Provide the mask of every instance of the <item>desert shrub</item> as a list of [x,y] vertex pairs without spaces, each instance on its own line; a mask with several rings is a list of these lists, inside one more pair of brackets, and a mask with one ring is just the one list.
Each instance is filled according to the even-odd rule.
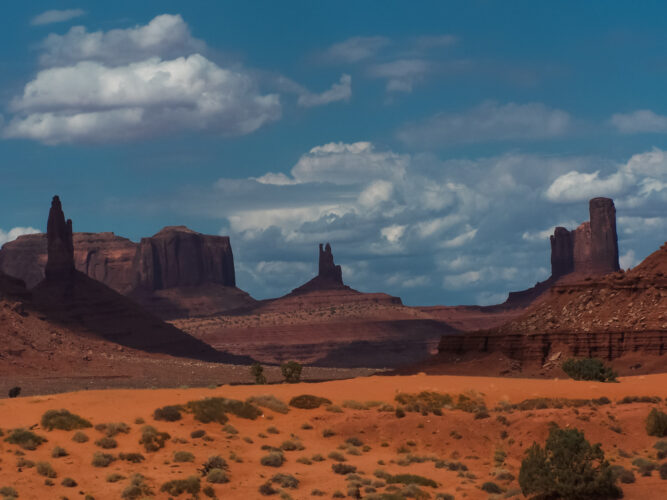
[[207,423],[216,422],[224,425],[228,421],[227,412],[242,418],[253,420],[262,415],[262,411],[254,405],[238,400],[229,399],[221,397],[217,397],[194,401],[187,402],[187,409],[193,413],[195,419],[203,423]]
[[95,445],[96,445],[104,449],[112,449],[117,447],[118,445],[117,441],[110,437],[107,436],[95,441]]
[[206,476],[207,482],[217,484],[228,483],[230,480],[227,473],[223,469],[215,468],[210,470]]
[[431,391],[423,391],[419,393],[400,393],[395,396],[395,400],[404,407],[405,410],[409,412],[432,412],[435,410],[439,410],[446,406],[451,406],[453,401],[450,395]]
[[364,443],[358,438],[358,437],[354,436],[347,439],[346,439],[345,443],[350,445],[360,447],[358,446],[363,446]]
[[270,434],[280,434],[280,432],[275,426],[271,426],[267,428],[267,432]]
[[635,476],[633,472],[619,465],[611,466],[612,473],[621,483],[626,484],[630,484],[636,482]]
[[307,394],[303,394],[292,398],[289,403],[290,406],[301,409],[314,409],[318,408],[323,405],[330,405],[331,401],[326,398],[316,396]]
[[309,423],[305,422],[307,423],[302,424],[301,427],[302,430],[312,430],[313,428],[313,426]]
[[663,480],[667,480],[667,462],[666,462],[662,464],[661,464],[658,469],[660,477]]
[[160,432],[150,425],[147,425],[141,428],[141,437],[139,443],[143,445],[146,452],[154,452],[164,447],[165,443],[171,436],[165,432]]
[[233,426],[230,424],[225,424],[222,429],[222,431],[228,433],[226,434],[234,435],[238,434],[238,430]]
[[163,407],[156,409],[153,414],[153,419],[157,421],[165,421],[172,422],[180,420],[182,417],[181,412],[183,407],[179,405],[168,405]]
[[652,408],[647,417],[645,423],[646,431],[648,435],[653,436],[662,437],[667,435],[667,414],[655,408]]
[[77,415],[70,413],[68,410],[62,409],[60,410],[49,410],[45,412],[41,419],[41,425],[44,429],[49,430],[57,429],[70,431],[72,430],[92,427],[92,424],[87,420]]
[[144,461],[145,457],[140,453],[120,453],[118,458],[121,460],[126,461],[132,463],[140,463]]
[[281,372],[284,378],[286,383],[297,383],[300,381],[302,369],[302,365],[295,361],[289,361],[281,365]]
[[266,481],[268,482],[262,483],[258,489],[259,493],[265,496],[269,496],[277,494],[278,492],[272,485],[270,481]]
[[458,395],[455,407],[460,410],[471,413],[478,413],[486,410],[485,402],[481,396],[473,392],[465,394],[460,394]]
[[121,422],[119,423],[105,423],[96,425],[95,429],[103,433],[108,437],[114,437],[120,433],[127,434],[130,432],[130,427],[126,424]]
[[395,416],[398,418],[404,418],[406,415],[405,410],[401,407],[397,407],[395,411]]
[[340,406],[331,404],[325,407],[325,410],[329,412],[336,413],[343,413],[343,409]]
[[160,491],[167,493],[167,494],[177,496],[183,493],[191,493],[193,496],[199,493],[201,487],[200,480],[197,476],[191,476],[185,479],[177,479],[166,482],[161,486]]
[[145,478],[140,474],[134,474],[130,479],[128,486],[123,491],[121,494],[121,498],[125,500],[135,500],[154,495],[153,492],[149,485],[145,482]]
[[246,402],[250,404],[254,404],[255,406],[267,408],[278,413],[285,414],[289,412],[289,408],[284,402],[272,395],[260,395],[256,396],[253,396],[246,399]]
[[300,457],[296,459],[296,462],[299,463],[306,465],[312,465],[312,460],[307,457],[303,456],[305,457]]
[[334,473],[344,475],[355,473],[357,469],[357,467],[352,465],[341,463],[335,463],[337,464],[332,464],[332,469]]
[[14,499],[18,497],[18,493],[13,487],[7,486],[5,486],[0,488],[0,496],[2,496],[4,500],[10,500]]
[[47,442],[47,439],[23,428],[22,428],[12,430],[8,436],[4,440],[9,443],[17,445],[24,449],[32,451],[45,442]]
[[502,488],[495,483],[491,481],[487,481],[482,484],[480,488],[487,493],[498,494],[503,492]]
[[291,451],[302,450],[305,448],[304,447],[299,441],[292,439],[284,441],[281,443],[280,448],[285,451]]
[[343,462],[347,460],[346,459],[342,453],[335,451],[333,451],[328,454],[328,458],[339,462]]
[[278,484],[284,488],[293,489],[297,489],[300,481],[293,476],[288,474],[276,474],[270,479],[271,483]]
[[194,460],[194,456],[192,453],[185,451],[178,451],[174,452],[173,457],[174,462],[193,462]]
[[285,461],[285,457],[281,452],[273,451],[267,455],[263,456],[260,460],[261,465],[273,467],[278,467],[282,466]]
[[615,382],[617,377],[617,373],[613,371],[610,367],[606,366],[602,360],[595,358],[582,358],[582,359],[568,358],[561,366],[564,372],[570,377],[575,380],[591,380],[603,382]]
[[106,467],[116,460],[116,459],[113,455],[100,452],[95,452],[92,459],[92,465],[96,467]]
[[195,430],[190,433],[190,437],[194,439],[201,438],[206,434],[206,431],[202,429],[197,429],[199,430]]
[[633,460],[632,463],[633,466],[637,467],[639,473],[643,476],[651,476],[653,470],[657,469],[657,464],[649,460],[640,457]]
[[61,485],[65,486],[66,487],[76,487],[78,484],[74,479],[67,477],[62,480]]
[[36,462],[36,470],[39,475],[49,478],[54,478],[58,476],[52,467],[48,462]]
[[118,473],[114,473],[107,475],[106,480],[106,481],[110,483],[114,483],[119,481],[125,478],[124,476]]
[[33,461],[25,459],[24,457],[20,457],[17,461],[17,468],[23,468],[23,467],[27,468],[31,468],[35,466],[35,464]]
[[657,396],[626,396],[617,402],[620,404],[644,403],[647,403],[655,404],[658,403],[663,399]]
[[59,446],[55,446],[57,447],[54,447],[51,454],[52,458],[58,458],[66,456],[68,456],[68,452],[63,448]]
[[405,474],[391,475],[387,474],[384,478],[388,484],[406,484],[404,485],[414,484],[436,488],[439,485],[434,480],[421,476],[413,474]]
[[525,496],[534,495],[534,498],[619,498],[623,494],[616,484],[616,480],[599,444],[591,445],[585,438],[583,432],[576,429],[562,429],[554,425],[550,430],[544,449],[535,442],[528,448],[519,473],[519,484]]
[[328,438],[336,435],[336,433],[331,429],[327,428],[322,431],[322,435],[324,438]]
[[224,458],[219,455],[215,455],[208,458],[206,462],[203,464],[201,469],[199,470],[202,476],[207,476],[209,472],[215,469],[225,470],[224,471],[228,470],[228,465]]
[[89,437],[84,433],[80,431],[77,431],[72,437],[72,441],[79,443],[83,443],[88,441]]
[[316,454],[312,456],[311,459],[314,462],[321,462],[325,460],[325,458],[320,454]]
[[210,498],[216,498],[215,490],[209,485],[207,485],[202,488],[202,493],[206,496]]
[[253,363],[250,368],[251,374],[256,384],[263,385],[267,383],[266,377],[264,374],[264,370],[263,366],[259,363]]

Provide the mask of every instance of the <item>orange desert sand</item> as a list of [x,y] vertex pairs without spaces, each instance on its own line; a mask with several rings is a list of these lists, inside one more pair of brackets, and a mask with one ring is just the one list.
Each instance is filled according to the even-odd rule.
[[[293,475],[300,482],[296,489],[280,489],[294,499],[331,498],[337,490],[347,496],[349,479],[332,471],[331,451],[344,455],[346,464],[355,465],[362,482],[361,497],[386,492],[388,485],[373,475],[379,468],[391,474],[413,473],[437,481],[438,487],[420,486],[433,499],[437,493],[451,494],[454,498],[483,499],[495,497],[479,488],[484,482],[493,481],[516,498],[522,498],[517,479],[524,452],[535,441],[543,445],[551,422],[583,430],[590,443],[600,442],[609,461],[635,471],[636,483],[621,485],[626,499],[640,498],[644,500],[667,498],[667,481],[661,480],[656,470],[650,477],[641,476],[631,464],[637,456],[656,460],[655,438],[647,435],[643,421],[652,407],[664,408],[667,395],[667,374],[623,377],[618,384],[581,381],[444,376],[419,376],[377,376],[319,383],[239,386],[223,386],[212,388],[85,391],[45,396],[1,400],[0,426],[5,433],[0,444],[0,486],[14,486],[21,499],[83,499],[87,494],[97,500],[119,499],[133,473],[142,473],[157,498],[172,498],[159,490],[166,481],[202,475],[197,471],[211,455],[220,455],[228,462],[229,483],[211,484],[201,477],[202,488],[211,485],[218,499],[282,498],[280,492],[270,498],[261,495],[257,488],[278,473]],[[239,434],[230,433],[219,423],[198,423],[189,412],[176,422],[154,421],[152,412],[159,407],[210,397],[224,397],[244,400],[249,396],[270,394],[287,403],[295,395],[310,394],[330,399],[341,411],[322,408],[310,410],[290,408],[286,415],[263,408],[263,415],[253,421],[229,414],[229,423]],[[459,409],[446,409],[441,416],[410,412],[398,419],[394,411],[380,411],[377,406],[367,409],[351,409],[346,401],[379,401],[396,406],[394,398],[398,392],[414,393],[426,390],[456,395],[473,391],[484,398],[490,417],[481,419]],[[91,439],[83,444],[72,441],[75,431],[41,429],[41,416],[50,409],[66,409],[97,424],[124,422],[130,426],[130,433],[115,436],[119,447],[104,451],[94,443],[104,435],[93,427],[83,430]],[[609,397],[611,404],[552,409],[500,411],[498,405],[537,397],[558,398],[596,398]],[[25,427],[49,440],[32,452],[3,441],[10,429]],[[147,453],[139,443],[141,420],[172,436],[163,449]],[[264,445],[278,448],[288,439],[300,442],[304,449],[284,452],[286,462],[280,467],[262,466],[259,459],[269,452],[260,448]],[[119,459],[102,469],[91,465],[92,455],[98,451],[114,454],[136,452],[144,454],[146,460],[136,465]],[[18,459],[49,462],[57,474],[49,487],[33,467],[17,467]],[[617,404],[624,396],[658,396],[664,399],[659,403]],[[194,462],[174,462],[175,451],[188,451],[194,455]],[[52,449],[60,445],[69,455],[52,459]],[[207,439],[190,437],[192,430],[204,429]],[[76,480],[76,487],[65,487],[60,482],[67,477]],[[125,477],[117,482],[107,482],[107,477],[115,473]],[[468,470],[450,470],[449,464],[463,463]],[[362,441],[356,447],[344,444],[352,436]],[[423,462],[408,463],[408,456],[429,458]],[[336,434],[323,438],[324,429],[330,429]],[[279,431],[278,435],[266,430],[271,426]],[[324,461],[311,461],[319,453]],[[503,472],[507,480],[495,477]],[[192,498],[185,492],[179,498]],[[504,492],[495,498],[509,497]],[[323,495],[312,495],[318,489]]]

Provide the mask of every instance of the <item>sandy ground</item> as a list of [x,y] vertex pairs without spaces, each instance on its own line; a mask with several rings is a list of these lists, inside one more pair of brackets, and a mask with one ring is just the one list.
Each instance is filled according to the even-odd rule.
[[[19,499],[83,498],[86,493],[97,499],[119,499],[129,479],[109,484],[105,479],[113,472],[128,477],[136,472],[143,474],[159,498],[170,498],[159,490],[163,482],[199,474],[197,470],[209,456],[219,454],[229,462],[230,483],[212,485],[218,498],[252,499],[263,498],[257,488],[276,473],[291,474],[301,482],[296,490],[286,490],[293,499],[318,498],[310,494],[318,488],[330,499],[335,491],[347,492],[346,477],[332,473],[330,453],[338,450],[365,480],[378,481],[373,472],[380,468],[392,474],[413,473],[438,481],[438,488],[421,487],[434,498],[436,492],[453,494],[455,498],[484,499],[491,497],[479,487],[490,480],[521,498],[517,480],[496,480],[498,466],[517,478],[524,451],[533,441],[544,442],[550,422],[583,430],[590,442],[601,442],[608,459],[632,470],[631,461],[639,456],[655,460],[654,438],[647,436],[643,423],[651,407],[665,404],[615,404],[620,398],[631,395],[667,397],[667,374],[621,378],[616,384],[552,380],[443,376],[377,376],[330,382],[255,386],[223,386],[212,389],[156,389],[89,391],[1,400],[0,405],[0,427],[5,430],[26,426],[49,440],[34,451],[23,451],[25,459],[50,462],[57,475],[50,487],[34,468],[17,468],[17,446],[0,441],[0,487],[12,485],[20,493]],[[154,422],[152,415],[155,408],[213,396],[243,399],[253,395],[270,394],[286,402],[293,396],[306,393],[328,398],[343,411],[290,409],[288,415],[267,410],[256,421],[230,416],[230,422],[239,434],[230,434],[219,424],[201,424],[186,413],[180,422]],[[393,404],[396,392],[418,392],[426,389],[454,395],[474,391],[484,397],[491,418],[475,419],[472,414],[457,410],[445,410],[442,416],[408,413],[405,418],[397,418],[394,412],[344,408],[344,400],[375,400]],[[93,443],[103,435],[93,428],[83,431],[92,438],[86,443],[72,442],[73,431],[45,431],[38,425],[45,410],[65,408],[95,423],[124,422],[131,426],[130,434],[118,434],[116,450],[102,450]],[[608,406],[499,412],[493,410],[499,402],[515,403],[532,397],[598,398],[604,395],[613,401]],[[667,482],[660,479],[657,472],[643,478],[635,471],[636,483],[622,486],[627,499],[666,499]],[[294,434],[306,449],[285,452],[286,463],[278,468],[260,466],[260,458],[266,454],[261,445],[278,446]],[[134,422],[139,418],[172,436],[162,451],[146,453],[138,443],[141,425]],[[138,465],[118,460],[106,468],[91,467],[91,457],[96,450],[111,453],[142,452],[146,460]],[[402,447],[414,455],[464,463],[469,471],[461,472],[435,467],[433,461],[400,465]],[[353,435],[371,448],[353,455],[337,448]],[[174,463],[174,451],[189,451],[195,456],[193,463]],[[308,465],[296,459],[321,454],[326,460]],[[52,459],[51,452],[56,445],[67,449],[69,456]],[[212,440],[192,439],[189,432],[202,428]],[[60,484],[64,477],[73,478],[79,485],[71,489]],[[507,454],[501,465],[493,463],[498,449]],[[336,435],[324,438],[322,430],[331,429]],[[275,427],[280,434],[269,434],[267,428]],[[507,424],[496,419],[505,415]],[[313,429],[301,428],[307,422]]]

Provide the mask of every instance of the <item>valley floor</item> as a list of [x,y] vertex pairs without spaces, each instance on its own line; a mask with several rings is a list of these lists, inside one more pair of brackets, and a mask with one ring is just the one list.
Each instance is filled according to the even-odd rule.
[[[521,497],[517,479],[524,452],[535,441],[543,445],[550,423],[582,429],[590,442],[599,442],[611,463],[634,471],[636,482],[622,485],[626,499],[665,499],[667,480],[661,480],[657,471],[643,477],[631,463],[640,457],[659,463],[653,446],[658,439],[647,435],[643,423],[652,406],[665,410],[667,374],[621,377],[620,382],[607,384],[566,380],[447,376],[421,376],[377,376],[307,384],[245,385],[182,389],[94,390],[0,400],[0,425],[6,438],[10,429],[25,427],[49,440],[32,452],[0,440],[0,487],[13,486],[21,499],[74,498],[119,499],[135,472],[143,475],[158,499],[171,497],[159,489],[164,482],[195,476],[201,477],[201,486],[211,486],[217,498],[260,499],[259,487],[276,474],[290,475],[299,481],[296,489],[272,485],[294,499],[331,498],[337,490],[347,496],[350,485],[358,485],[363,498],[392,490],[389,477],[409,473],[436,481],[437,486],[418,486],[429,495],[450,494],[455,498],[484,499],[495,496],[480,488],[491,481],[504,492],[497,498]],[[189,412],[176,422],[154,421],[153,410],[166,405],[179,405],[209,397],[244,399],[268,393],[287,403],[295,395],[310,394],[330,399],[333,405],[310,410],[292,408],[285,414],[265,408],[261,417],[251,420],[231,415],[227,425],[197,422]],[[397,392],[435,391],[456,396],[464,394],[488,407],[488,417],[453,408],[443,410],[442,416],[409,412],[402,419],[392,410]],[[75,431],[41,429],[40,420],[45,411],[64,408],[91,421],[93,425],[120,422],[130,425],[129,432],[115,435],[119,447],[105,450],[95,444],[104,434],[93,428],[83,430],[91,439],[82,443],[72,441]],[[228,464],[229,483],[208,484],[198,470],[211,455],[221,455]],[[163,449],[149,453],[139,443],[143,422],[171,435]],[[119,453],[141,453],[146,459],[138,464],[118,459],[103,468],[90,465],[94,452],[105,452],[117,457]],[[57,475],[48,487],[36,467],[25,467],[25,461],[49,462]],[[281,449],[286,462],[277,468],[259,463],[271,449]],[[540,406],[562,406],[558,408],[526,409],[511,406],[533,398],[545,398]],[[331,466],[340,463],[356,467],[356,478],[335,473]],[[619,402],[627,396],[658,396],[660,403]],[[174,452],[190,452],[193,462],[175,462]],[[57,445],[65,449],[69,455],[53,459],[52,451]],[[553,398],[599,400],[581,403],[557,401]],[[78,484],[68,488],[60,483],[68,476]],[[111,474],[123,477],[108,483]],[[192,437],[191,433],[198,430],[203,437]]]

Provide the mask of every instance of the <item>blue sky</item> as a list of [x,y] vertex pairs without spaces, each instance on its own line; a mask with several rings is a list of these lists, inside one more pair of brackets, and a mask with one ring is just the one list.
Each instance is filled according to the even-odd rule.
[[0,47],[0,244],[30,230],[44,230],[50,195],[59,194],[76,231],[110,231],[137,240],[167,225],[184,224],[198,231],[232,236],[239,286],[259,298],[281,295],[308,279],[315,272],[316,244],[329,240],[348,284],[365,291],[386,291],[411,304],[495,303],[509,291],[525,288],[548,276],[549,234],[556,224],[572,228],[587,218],[587,198],[609,195],[616,200],[622,265],[631,267],[665,241],[667,188],[667,104],[663,96],[667,83],[667,9],[662,2],[418,2],[119,2],[37,3],[8,5]]

